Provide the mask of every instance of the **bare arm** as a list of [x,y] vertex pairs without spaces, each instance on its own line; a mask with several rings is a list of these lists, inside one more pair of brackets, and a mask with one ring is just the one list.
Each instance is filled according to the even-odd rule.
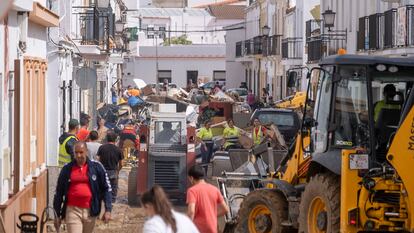
[[188,208],[187,213],[190,219],[193,220],[194,220],[195,212],[195,203],[190,203],[188,206]]
[[218,217],[224,216],[225,215],[229,212],[229,208],[225,202],[224,199],[218,206],[218,212],[217,210]]

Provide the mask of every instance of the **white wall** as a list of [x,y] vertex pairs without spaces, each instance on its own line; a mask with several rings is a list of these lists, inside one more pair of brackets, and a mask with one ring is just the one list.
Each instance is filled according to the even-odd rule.
[[[192,45],[190,46],[178,46],[158,47],[158,58],[159,70],[172,70],[172,83],[176,83],[178,86],[185,87],[187,84],[187,71],[193,71],[198,70],[198,78],[208,78],[211,80],[213,77],[213,71],[225,71],[225,45]],[[156,64],[155,47],[140,47],[140,57],[135,57],[125,64],[124,69],[124,79],[130,80],[134,78],[142,79],[148,83],[156,83]],[[122,85],[128,85],[128,81],[124,81]]]
[[[245,82],[245,68],[241,63],[236,61],[236,42],[243,40],[245,32],[244,28],[243,29],[231,30],[226,31],[226,87],[231,88],[240,87],[241,82]],[[231,27],[228,27],[228,29],[242,27],[244,27],[244,22],[240,24],[236,24]]]

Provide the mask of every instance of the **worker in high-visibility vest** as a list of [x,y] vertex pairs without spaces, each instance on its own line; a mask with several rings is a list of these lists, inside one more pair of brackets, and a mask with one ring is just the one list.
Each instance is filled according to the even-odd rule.
[[252,131],[252,135],[254,146],[260,145],[266,136],[266,128],[263,126],[261,124],[259,120],[260,119],[255,118],[253,122],[254,127]]
[[237,140],[240,135],[240,129],[236,127],[235,127],[233,119],[228,119],[227,122],[228,126],[223,130],[223,137],[225,141],[224,145],[224,149],[227,151],[230,149],[234,149],[241,148],[233,141]]
[[212,123],[211,121],[207,121],[201,129],[197,132],[196,137],[197,142],[202,144],[201,145],[202,159],[202,163],[209,163],[211,159],[213,151],[213,140],[212,142],[213,135],[211,127]]
[[71,119],[69,122],[68,128],[69,128],[68,132],[65,132],[60,136],[59,141],[59,157],[58,159],[59,167],[63,167],[65,164],[69,163],[73,160],[74,156],[74,145],[76,141],[78,141],[76,135],[80,129],[79,125],[79,121],[75,119]]

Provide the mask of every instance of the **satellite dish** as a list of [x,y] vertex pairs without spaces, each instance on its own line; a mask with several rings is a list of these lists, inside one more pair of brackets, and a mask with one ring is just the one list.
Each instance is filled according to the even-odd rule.
[[3,20],[12,4],[13,0],[0,0],[3,2],[0,5],[0,20]]
[[78,86],[82,89],[85,90],[90,89],[96,86],[97,80],[97,76],[96,69],[91,68],[87,67],[83,67],[79,69],[78,69],[75,74],[75,81]]

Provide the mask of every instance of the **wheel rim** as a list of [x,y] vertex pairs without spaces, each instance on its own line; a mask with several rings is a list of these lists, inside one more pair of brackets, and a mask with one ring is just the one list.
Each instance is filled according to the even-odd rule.
[[261,204],[254,207],[254,209],[250,212],[248,222],[248,226],[249,232],[254,233],[270,233],[272,228],[271,213],[271,212],[265,205]]
[[326,207],[325,203],[321,198],[317,197],[312,200],[308,214],[308,232],[311,233],[326,233],[327,231],[328,220]]

